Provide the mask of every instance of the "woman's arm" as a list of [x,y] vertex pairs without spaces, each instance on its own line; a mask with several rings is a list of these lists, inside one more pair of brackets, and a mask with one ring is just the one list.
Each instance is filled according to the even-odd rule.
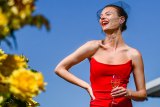
[[136,50],[135,50],[131,53],[133,54],[132,56],[133,72],[134,79],[136,87],[136,91],[127,90],[129,91],[128,94],[129,92],[128,97],[129,97],[134,100],[137,101],[141,101],[145,100],[147,96],[146,91],[145,81],[144,70],[144,66],[142,57],[140,53]]
[[137,50],[133,49],[128,53],[130,53],[132,61],[133,69],[133,74],[136,87],[136,91],[133,91],[129,89],[127,89],[123,87],[117,87],[113,89],[111,94],[113,97],[117,97],[124,96],[128,98],[132,99],[136,101],[144,101],[146,98],[147,97],[145,84],[144,69],[143,60],[141,55]]
[[70,68],[74,65],[79,63],[85,59],[91,57],[95,52],[98,48],[99,46],[99,42],[97,41],[90,41],[86,43],[79,48],[74,52],[65,58],[57,65],[55,69],[55,73],[62,78],[71,83],[81,87],[87,90],[89,93],[92,99],[94,99],[94,94],[93,96],[92,90],[89,84],[86,82],[80,79],[71,73],[69,71]]

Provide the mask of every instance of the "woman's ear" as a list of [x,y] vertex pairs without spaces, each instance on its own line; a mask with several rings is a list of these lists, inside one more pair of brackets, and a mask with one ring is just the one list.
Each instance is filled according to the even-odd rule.
[[123,24],[125,22],[125,18],[126,17],[122,16],[120,18],[120,24]]

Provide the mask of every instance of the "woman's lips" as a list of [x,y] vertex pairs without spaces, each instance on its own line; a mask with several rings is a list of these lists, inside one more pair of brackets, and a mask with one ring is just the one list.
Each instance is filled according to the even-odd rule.
[[102,26],[106,26],[109,22],[110,21],[102,21],[101,25],[102,23]]

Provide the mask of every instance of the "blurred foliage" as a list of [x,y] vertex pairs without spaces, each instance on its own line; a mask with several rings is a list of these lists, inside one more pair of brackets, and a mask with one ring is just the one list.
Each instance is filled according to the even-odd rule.
[[[44,79],[42,73],[35,70],[28,66],[28,60],[24,55],[10,54],[6,54],[1,48],[0,50],[0,107],[36,107],[40,105],[39,103],[33,100],[33,98],[37,96],[41,91],[45,91],[45,87],[46,83],[45,84]],[[16,46],[16,38],[14,34],[14,32],[22,28],[27,25],[29,25],[34,26],[38,28],[42,28],[42,26],[45,26],[48,32],[50,29],[50,25],[48,20],[42,15],[41,14],[33,15],[33,13],[35,10],[35,4],[36,0],[0,0],[0,42],[5,41],[9,47],[12,47],[12,45],[8,38],[8,37],[12,37]]]
[[44,16],[40,14],[36,15],[33,15],[33,11],[34,12],[36,8],[35,6],[35,2],[38,0],[0,0],[0,41],[2,41],[2,40],[6,42],[8,46],[12,47],[11,43],[7,38],[8,36],[12,37],[15,42],[16,40],[14,33],[15,31],[20,29],[26,25],[36,26],[38,28],[42,28],[43,24],[49,32],[50,28],[50,26],[49,22]]
[[42,73],[32,69],[28,67],[28,60],[25,56],[21,55],[19,55],[5,54],[3,50],[0,49],[0,107],[36,107],[40,104],[35,101],[32,99],[36,96],[42,91],[45,91],[45,87],[46,83],[44,81]]

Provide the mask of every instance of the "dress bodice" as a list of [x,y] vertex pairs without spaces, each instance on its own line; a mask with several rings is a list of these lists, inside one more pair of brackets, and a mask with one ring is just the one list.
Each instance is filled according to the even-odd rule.
[[[124,87],[126,88],[129,81],[130,74],[132,70],[132,60],[130,60],[123,64],[119,64],[115,65],[102,63],[98,61],[94,58],[92,57],[90,60],[90,80],[92,89],[94,94],[96,98],[96,100],[95,101],[91,101],[90,105],[101,104],[103,103],[101,102],[105,102],[111,100],[112,100],[112,98],[110,94],[112,89],[111,82],[112,76],[116,74],[117,75],[120,77],[120,86]],[[120,102],[120,101],[125,99],[127,101],[128,99],[121,97],[123,98],[117,98],[118,101]],[[130,106],[124,106],[127,107],[132,107]],[[107,105],[103,107],[108,107]],[[120,105],[119,107],[121,107]]]

